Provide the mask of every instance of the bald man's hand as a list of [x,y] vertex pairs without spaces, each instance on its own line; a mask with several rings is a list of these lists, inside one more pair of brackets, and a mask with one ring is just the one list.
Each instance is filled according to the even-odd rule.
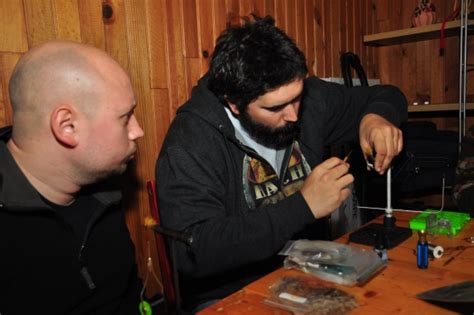
[[349,165],[339,158],[334,157],[325,161],[314,168],[311,173],[306,179],[302,188],[301,192],[304,198],[316,219],[327,216],[339,207],[345,199],[349,196],[351,192],[348,186],[354,181],[354,177],[349,172]]

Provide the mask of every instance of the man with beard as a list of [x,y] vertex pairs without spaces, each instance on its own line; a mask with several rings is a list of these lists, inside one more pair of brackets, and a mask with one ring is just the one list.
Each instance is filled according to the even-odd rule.
[[137,314],[140,297],[141,283],[138,278],[133,245],[125,221],[123,210],[120,205],[121,193],[117,186],[104,181],[107,177],[123,173],[136,152],[136,140],[144,135],[133,113],[136,103],[129,77],[116,61],[103,51],[89,46],[63,41],[51,41],[33,48],[22,56],[13,71],[9,84],[9,92],[13,113],[14,126],[0,129],[0,314]]
[[324,147],[335,143],[359,140],[361,147],[366,151],[375,150],[375,170],[382,175],[392,160],[402,149],[402,135],[397,126],[407,117],[407,100],[397,88],[389,86],[347,88],[341,85],[325,82],[315,77],[306,78],[307,69],[305,57],[288,36],[276,27],[271,17],[259,18],[247,19],[243,26],[230,27],[219,37],[210,64],[209,72],[194,87],[190,100],[179,109],[165,139],[157,164],[156,174],[159,203],[163,225],[193,235],[192,245],[178,247],[178,266],[184,303],[189,308],[222,298],[281,265],[282,259],[276,255],[288,240],[302,238],[326,238],[322,224],[328,216],[350,198],[353,176],[348,173],[349,165],[341,159],[333,157],[323,161]]

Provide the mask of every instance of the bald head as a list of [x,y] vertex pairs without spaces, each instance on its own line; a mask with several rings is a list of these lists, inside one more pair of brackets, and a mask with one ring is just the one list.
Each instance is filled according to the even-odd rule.
[[115,80],[109,76],[111,71],[123,79],[128,80],[127,76],[121,68],[111,57],[101,50],[88,46],[76,43],[63,41],[52,41],[36,47],[27,52],[18,62],[12,75],[9,86],[10,98],[14,115],[14,129],[28,130],[40,128],[41,121],[59,105],[68,104],[74,106],[76,110],[89,114],[94,113],[100,98],[105,96],[107,81]]
[[68,204],[82,187],[96,182],[112,174],[121,174],[136,152],[136,140],[144,134],[134,114],[136,101],[129,77],[121,67],[106,53],[98,49],[77,43],[61,41],[53,41],[31,49],[18,62],[11,78],[9,87],[14,119],[12,136],[7,143],[7,147],[23,172],[33,186],[47,199],[59,204]]

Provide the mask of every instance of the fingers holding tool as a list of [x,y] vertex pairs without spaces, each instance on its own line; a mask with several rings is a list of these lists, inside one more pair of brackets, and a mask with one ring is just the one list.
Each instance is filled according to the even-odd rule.
[[347,163],[348,155],[344,160],[334,157],[327,160],[315,167],[311,173],[306,179],[301,190],[302,194],[313,214],[317,219],[328,215],[338,208],[343,201],[351,194],[351,190],[347,187],[354,181],[354,177],[349,172],[349,164]]
[[373,152],[371,147],[367,147],[363,149],[364,155],[364,156],[366,163],[366,167],[367,171],[371,171],[371,170],[375,169],[375,161],[373,156]]
[[400,153],[403,147],[403,139],[401,130],[380,116],[373,114],[369,114],[361,121],[360,134],[360,144],[369,167],[376,170],[381,175],[388,169],[393,158]]

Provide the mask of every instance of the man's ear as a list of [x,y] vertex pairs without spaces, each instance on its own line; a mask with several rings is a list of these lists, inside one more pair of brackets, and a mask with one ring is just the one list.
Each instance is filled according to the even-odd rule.
[[229,106],[229,107],[233,114],[237,116],[240,115],[240,112],[236,104],[233,103],[228,100],[226,96],[226,101]]
[[52,112],[50,124],[51,124],[51,129],[57,141],[67,147],[73,148],[77,146],[78,142],[77,135],[77,113],[71,106],[63,105],[58,107]]

